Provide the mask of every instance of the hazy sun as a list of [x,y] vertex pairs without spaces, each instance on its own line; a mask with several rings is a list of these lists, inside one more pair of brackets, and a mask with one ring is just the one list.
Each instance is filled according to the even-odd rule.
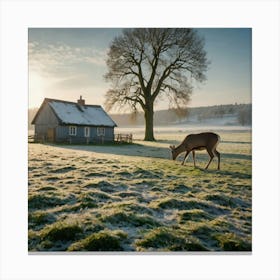
[[37,72],[31,71],[29,73],[29,106],[30,108],[34,107],[38,107],[38,104],[41,104],[45,96],[46,80],[41,76]]

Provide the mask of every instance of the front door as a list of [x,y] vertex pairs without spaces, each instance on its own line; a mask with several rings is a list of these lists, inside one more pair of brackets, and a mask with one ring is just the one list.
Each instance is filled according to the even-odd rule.
[[48,137],[48,141],[53,142],[55,141],[55,128],[48,128],[47,137],[48,135],[47,139]]

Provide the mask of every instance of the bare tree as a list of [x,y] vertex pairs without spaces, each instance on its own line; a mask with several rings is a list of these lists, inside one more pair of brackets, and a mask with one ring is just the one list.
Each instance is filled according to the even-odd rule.
[[117,105],[122,107],[128,105],[134,112],[142,107],[145,117],[145,140],[150,141],[154,141],[153,125],[154,105],[155,101],[161,96],[166,96],[170,103],[170,107],[179,109],[186,106],[190,98],[192,91],[192,82],[195,80],[201,82],[206,79],[205,74],[207,69],[208,63],[204,49],[204,40],[200,38],[195,30],[183,28],[138,28],[123,30],[122,34],[114,39],[109,48],[107,60],[108,72],[105,76],[106,80],[111,82],[111,88],[106,94],[106,107],[109,111],[113,106]]

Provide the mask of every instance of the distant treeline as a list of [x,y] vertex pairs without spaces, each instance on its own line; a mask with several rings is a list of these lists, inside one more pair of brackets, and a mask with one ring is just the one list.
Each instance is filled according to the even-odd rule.
[[[222,119],[230,116],[235,119],[236,124],[243,125],[252,125],[252,104],[230,104],[228,105],[219,105],[204,107],[200,107],[181,109],[180,111],[173,109],[164,110],[156,111],[154,114],[154,125],[167,125],[180,122],[181,123],[188,123],[189,121],[193,121],[202,123],[208,120],[213,119]],[[113,120],[120,126],[143,125],[144,123],[144,113],[140,112],[136,114],[110,114]],[[38,108],[33,108],[28,110],[28,119],[29,117],[28,129],[33,129],[31,122],[37,112]]]
[[37,112],[39,108],[30,108],[32,109],[28,109],[28,130],[31,130],[35,128],[33,127],[35,126],[31,125],[31,123]]
[[[166,125],[179,122],[182,123],[186,123],[190,121],[193,121],[202,123],[208,120],[213,119],[222,119],[227,117],[231,117],[234,119],[236,124],[245,125],[252,125],[252,104],[230,104],[228,105],[219,105],[203,107],[199,107],[182,109],[179,111],[173,109],[156,111],[154,114],[154,125]],[[144,113],[141,112],[136,114],[111,114],[111,116],[116,123],[120,126],[137,125],[144,125]]]
[[207,107],[203,107],[191,108],[190,111],[190,116],[197,116],[197,120],[202,122],[207,119],[223,118],[227,116],[236,116],[236,122],[241,125],[251,125],[252,123],[252,105],[250,104],[231,104],[227,105],[219,105]]

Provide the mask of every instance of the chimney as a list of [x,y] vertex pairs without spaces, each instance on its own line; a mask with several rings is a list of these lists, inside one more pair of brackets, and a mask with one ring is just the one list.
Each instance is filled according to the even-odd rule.
[[80,99],[77,100],[78,105],[83,106],[85,106],[85,100],[81,98],[83,97],[81,96],[80,95]]

